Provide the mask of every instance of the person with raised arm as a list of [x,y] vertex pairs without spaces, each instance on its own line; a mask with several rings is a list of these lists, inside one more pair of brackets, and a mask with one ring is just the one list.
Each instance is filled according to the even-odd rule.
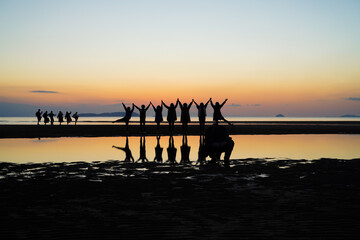
[[164,106],[168,109],[167,120],[169,124],[169,129],[171,134],[172,133],[174,129],[174,124],[177,119],[176,109],[179,103],[179,99],[177,99],[176,104],[171,103],[170,106],[168,106],[162,101],[161,101]]
[[159,131],[160,127],[160,123],[163,122],[163,118],[162,114],[163,108],[163,104],[159,105],[155,108],[155,106],[150,102],[155,112],[155,121],[157,124],[157,131]]
[[40,122],[42,117],[42,113],[40,109],[38,109],[38,110],[35,115],[36,115],[37,119],[37,124],[38,126]]
[[123,106],[126,112],[125,111],[125,116],[122,118],[112,122],[112,123],[119,122],[125,122],[126,126],[126,130],[128,130],[128,125],[131,118],[132,114],[134,110],[134,104],[132,104],[132,108],[128,107],[123,103],[122,104]]
[[224,121],[230,125],[234,125],[232,123],[227,120],[222,116],[221,109],[225,104],[226,103],[228,99],[225,99],[225,100],[220,106],[219,102],[216,102],[214,105],[211,98],[210,100],[211,106],[212,106],[214,111],[213,114],[213,119],[216,124],[218,124],[219,120],[223,120]]
[[140,108],[134,104],[134,105],[138,110],[140,114],[140,128],[141,132],[144,132],[145,130],[146,115],[146,111],[147,111],[151,104],[151,101],[147,107],[145,107],[144,103]]
[[198,115],[200,127],[200,133],[203,134],[205,129],[205,123],[207,114],[206,113],[206,109],[211,99],[211,97],[205,104],[202,102],[199,104],[195,103],[197,102],[195,100],[194,102],[198,110]]
[[186,103],[183,104],[179,101],[181,112],[181,120],[183,133],[185,133],[187,132],[187,128],[188,124],[191,120],[190,118],[190,114],[189,112],[193,102],[194,102],[193,98],[191,102],[189,105]]

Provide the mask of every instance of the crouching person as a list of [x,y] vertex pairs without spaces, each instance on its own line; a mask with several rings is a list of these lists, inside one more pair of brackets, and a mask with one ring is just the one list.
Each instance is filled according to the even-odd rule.
[[220,160],[221,153],[225,152],[224,161],[224,165],[229,168],[229,160],[234,146],[234,142],[227,132],[226,128],[215,123],[215,124],[210,127],[206,130],[205,137],[205,144],[203,154],[205,159],[208,156],[212,157],[211,158],[211,163],[215,163]]

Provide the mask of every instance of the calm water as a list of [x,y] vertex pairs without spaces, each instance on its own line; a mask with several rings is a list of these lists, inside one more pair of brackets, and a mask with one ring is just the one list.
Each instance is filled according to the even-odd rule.
[[[352,117],[347,118],[345,117],[285,117],[225,117],[231,121],[360,121],[360,118]],[[37,121],[35,117],[0,117],[0,124],[37,124]],[[80,117],[78,123],[82,125],[87,124],[112,124],[111,122],[121,117]],[[154,117],[149,115],[147,118],[148,123],[153,123]],[[139,121],[139,117],[132,117],[130,121]],[[191,121],[198,121],[198,117],[191,117]],[[206,120],[208,121],[212,121],[212,117],[209,115]],[[55,119],[55,124],[58,124],[57,119]],[[166,120],[166,116],[164,119]],[[74,124],[73,122],[70,124]]]
[[[235,143],[232,159],[258,158],[293,159],[307,159],[332,158],[349,159],[360,158],[360,135],[356,135],[334,134],[335,135],[240,135],[232,136]],[[0,139],[0,161],[5,162],[25,163],[28,162],[56,162],[89,161],[124,160],[125,154],[122,150],[114,149],[113,145],[121,147],[125,147],[126,137],[98,137],[96,138],[58,138],[34,139]],[[198,160],[199,136],[188,136],[188,145],[191,146],[190,159],[194,164]],[[157,143],[156,137],[150,136],[145,138],[146,154],[149,161],[153,161],[155,154],[155,147]],[[140,151],[140,137],[129,137],[129,146],[136,161],[139,157]],[[160,145],[164,148],[163,155],[164,162],[168,159],[166,150],[169,144],[169,136],[162,136],[160,140]],[[179,162],[181,158],[180,146],[182,145],[182,136],[175,136],[174,140],[177,151],[176,159]]]

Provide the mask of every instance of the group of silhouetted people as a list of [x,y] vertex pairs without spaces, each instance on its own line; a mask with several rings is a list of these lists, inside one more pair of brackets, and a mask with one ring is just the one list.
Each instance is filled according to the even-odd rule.
[[140,115],[140,128],[142,132],[145,130],[146,114],[147,110],[149,109],[150,105],[153,107],[155,114],[155,121],[157,125],[157,129],[159,130],[161,121],[163,123],[163,114],[162,116],[163,107],[167,108],[167,120],[169,127],[170,132],[173,132],[174,128],[174,125],[177,120],[177,116],[176,109],[179,104],[181,112],[180,122],[182,123],[182,130],[186,134],[188,125],[191,121],[190,116],[190,108],[194,102],[198,110],[198,115],[200,127],[200,130],[203,134],[204,130],[206,117],[206,108],[210,102],[213,109],[213,120],[216,124],[222,120],[231,125],[233,124],[224,118],[221,112],[221,108],[224,106],[227,101],[227,98],[221,105],[219,102],[213,103],[211,98],[204,104],[202,101],[200,104],[196,103],[194,99],[188,104],[186,103],[182,103],[177,99],[176,103],[171,103],[168,105],[163,101],[161,101],[161,105],[154,106],[151,101],[147,106],[143,105],[142,104],[141,108],[132,103],[132,107],[128,107],[123,103],[122,103],[125,110],[125,115],[124,117],[113,122],[125,122],[127,130],[134,109],[137,108]]
[[76,112],[72,115],[71,116],[71,112],[66,111],[65,116],[60,110],[59,113],[57,115],[53,113],[53,111],[52,110],[49,114],[48,111],[42,112],[41,111],[39,108],[38,110],[35,115],[36,115],[37,119],[37,125],[39,125],[41,121],[42,118],[44,118],[44,124],[50,123],[52,126],[54,123],[54,117],[57,116],[59,124],[61,125],[64,121],[64,118],[67,124],[67,125],[73,121],[72,118],[74,118],[74,122],[76,126],[79,116],[77,112]]

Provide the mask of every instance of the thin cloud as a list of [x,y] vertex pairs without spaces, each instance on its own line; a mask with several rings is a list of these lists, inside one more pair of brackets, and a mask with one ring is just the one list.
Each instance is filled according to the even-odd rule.
[[252,107],[259,107],[263,105],[259,104],[248,104],[245,106]]
[[52,94],[56,94],[60,92],[54,91],[40,90],[34,90],[29,92],[34,93],[43,93]]
[[360,101],[360,98],[358,97],[348,97],[350,98],[346,98],[346,100],[353,101]]
[[241,104],[231,103],[233,104],[229,105],[229,107],[241,107]]

